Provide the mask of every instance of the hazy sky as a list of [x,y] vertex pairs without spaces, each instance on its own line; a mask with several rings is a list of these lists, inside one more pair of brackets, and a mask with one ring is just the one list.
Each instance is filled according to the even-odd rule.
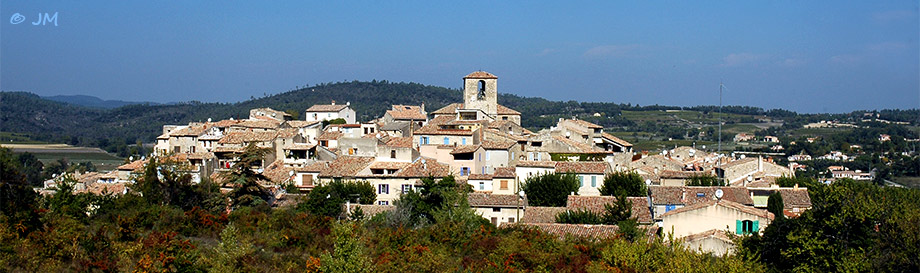
[[27,91],[41,95],[84,94],[107,99],[166,102],[195,100],[233,102],[324,82],[371,79],[412,82],[458,88],[464,75],[479,69],[499,75],[499,92],[550,99],[689,106],[718,104],[719,81],[728,88],[723,96],[724,104],[788,109],[803,112],[844,112],[863,109],[920,108],[920,24],[917,1],[545,1],[348,1],[324,1],[309,3],[297,1],[1,1],[0,8],[0,90]]

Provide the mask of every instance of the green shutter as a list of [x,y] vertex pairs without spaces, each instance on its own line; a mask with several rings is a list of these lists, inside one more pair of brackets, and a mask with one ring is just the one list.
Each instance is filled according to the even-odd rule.
[[743,234],[743,222],[740,220],[736,220],[736,234],[741,235]]
[[759,231],[759,220],[755,220],[754,222],[753,220],[753,226],[752,231],[755,233]]

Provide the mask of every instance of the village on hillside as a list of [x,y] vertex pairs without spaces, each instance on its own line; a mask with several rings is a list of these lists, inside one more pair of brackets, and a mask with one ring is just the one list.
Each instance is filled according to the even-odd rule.
[[[577,119],[559,119],[555,126],[534,132],[521,126],[521,112],[501,105],[497,99],[497,76],[481,70],[463,76],[463,100],[429,112],[424,105],[396,105],[374,120],[358,121],[350,102],[333,101],[304,109],[303,120],[293,120],[290,114],[268,108],[251,109],[248,119],[230,119],[165,126],[155,145],[153,156],[172,159],[183,164],[195,183],[206,180],[224,185],[222,174],[232,169],[244,148],[251,144],[269,151],[254,170],[270,179],[261,183],[274,194],[273,205],[283,206],[313,188],[334,181],[367,181],[376,191],[376,200],[366,205],[348,205],[346,214],[360,207],[364,213],[392,210],[403,193],[418,190],[424,178],[453,176],[458,183],[468,184],[473,191],[468,196],[469,204],[476,212],[496,226],[512,224],[532,226],[554,234],[600,237],[611,236],[617,226],[565,224],[556,223],[556,215],[565,211],[586,210],[602,212],[607,204],[616,203],[616,196],[602,196],[600,190],[607,174],[632,171],[640,176],[648,188],[646,196],[629,197],[633,216],[645,234],[671,234],[690,248],[719,255],[731,253],[735,250],[732,236],[744,236],[760,232],[774,220],[775,215],[767,211],[768,197],[776,192],[782,196],[784,217],[795,217],[812,207],[806,187],[779,187],[776,179],[795,176],[796,158],[790,157],[788,166],[776,164],[768,153],[720,154],[695,147],[678,147],[655,154],[634,150],[631,143],[605,132],[603,126]],[[530,178],[549,173],[576,174],[580,187],[569,195],[565,207],[530,206],[522,187]],[[126,193],[129,185],[144,169],[147,159],[139,158],[108,173],[88,173],[78,176],[77,190],[97,193]],[[724,186],[690,186],[689,179],[708,175],[724,182]],[[842,169],[833,169],[835,176],[861,179],[869,174]],[[736,141],[749,141],[751,136],[739,134]],[[48,181],[44,190],[51,191],[57,182]],[[296,187],[298,193],[288,192]]]

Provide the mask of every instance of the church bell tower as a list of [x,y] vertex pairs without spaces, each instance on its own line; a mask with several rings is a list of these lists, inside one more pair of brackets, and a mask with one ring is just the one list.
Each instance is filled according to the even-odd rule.
[[493,117],[497,117],[497,76],[484,71],[476,71],[464,77],[464,109],[478,109]]

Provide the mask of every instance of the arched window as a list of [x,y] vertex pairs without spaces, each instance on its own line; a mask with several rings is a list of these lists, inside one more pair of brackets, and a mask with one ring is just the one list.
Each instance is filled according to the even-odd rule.
[[479,86],[479,90],[478,95],[477,94],[478,99],[482,99],[486,96],[485,95],[486,84],[484,80],[480,80],[478,86]]

